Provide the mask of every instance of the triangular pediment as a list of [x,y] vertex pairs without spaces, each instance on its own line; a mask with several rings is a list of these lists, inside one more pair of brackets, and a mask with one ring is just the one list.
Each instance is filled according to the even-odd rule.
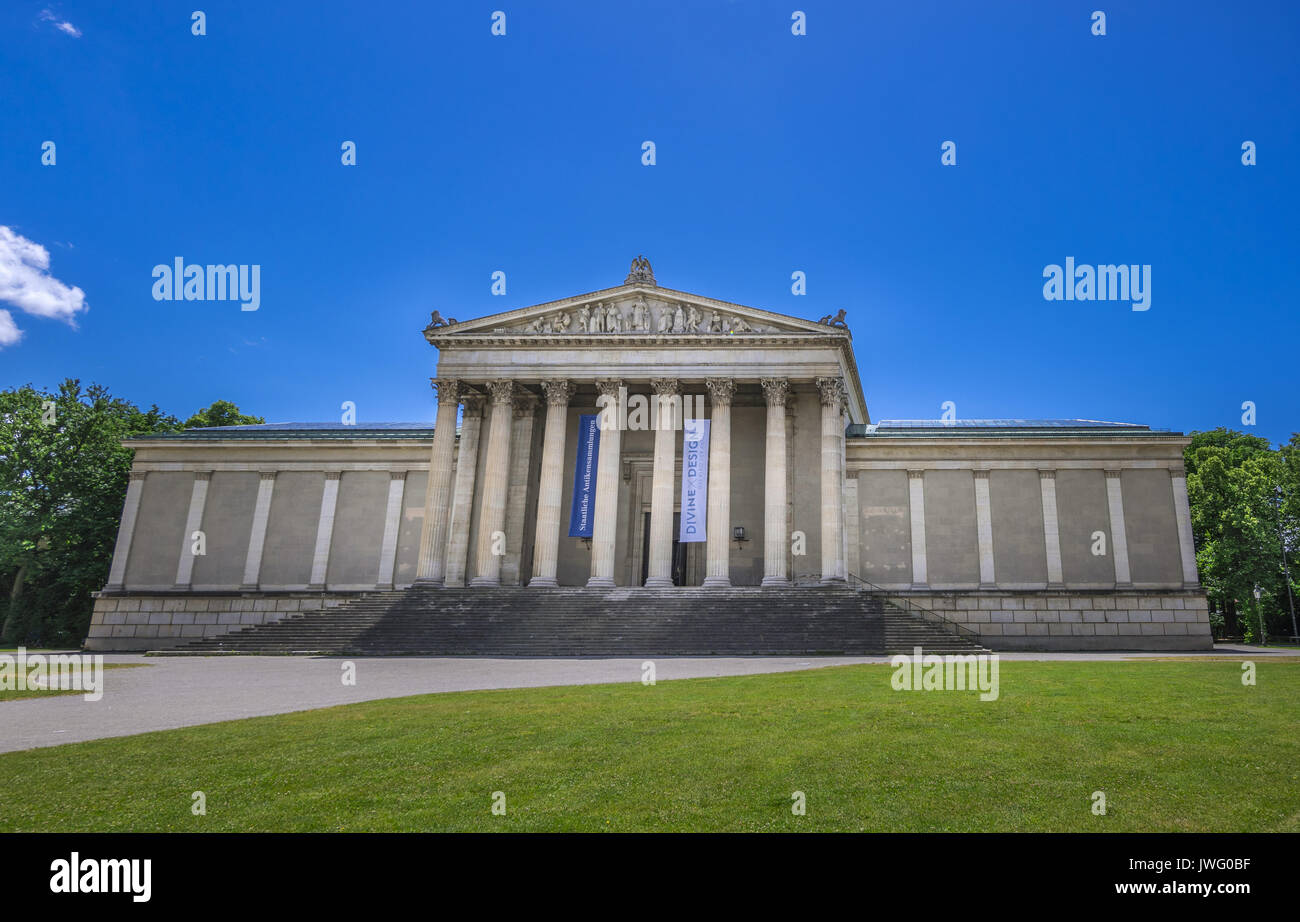
[[450,345],[459,339],[501,336],[506,337],[626,337],[801,336],[849,335],[846,326],[830,317],[815,321],[647,284],[626,285],[459,322],[436,311],[424,335],[432,345]]

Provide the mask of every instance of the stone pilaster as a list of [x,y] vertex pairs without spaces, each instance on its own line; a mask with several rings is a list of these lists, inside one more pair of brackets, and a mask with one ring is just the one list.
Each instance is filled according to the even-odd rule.
[[910,518],[911,530],[912,582],[913,589],[928,589],[928,576],[925,519],[924,492],[924,470],[908,470]]
[[1122,493],[1121,471],[1109,469],[1104,471],[1106,482],[1109,518],[1111,530],[1111,551],[1114,563],[1116,586],[1120,588],[1132,587],[1131,579]]
[[1059,522],[1055,484],[1056,480],[1056,470],[1039,470],[1046,557],[1047,579],[1047,589],[1064,588],[1061,550],[1059,534]]
[[676,460],[676,430],[673,398],[681,399],[678,379],[656,379],[651,382],[657,398],[655,402],[655,434],[648,560],[648,570],[645,586],[652,589],[672,586],[672,538],[675,464]]
[[445,558],[457,412],[460,399],[461,382],[455,379],[431,379],[431,383],[437,393],[438,407],[429,467],[416,577],[415,583],[442,585],[445,578]]
[[467,395],[462,398],[464,409],[456,461],[455,481],[448,532],[444,585],[451,587],[465,587],[468,550],[483,412],[484,398]]
[[182,537],[183,542],[175,579],[175,588],[190,589],[194,564],[193,541],[195,532],[201,529],[207,494],[212,471],[196,471],[191,496],[184,533]]
[[276,476],[276,471],[259,471],[259,483],[242,580],[241,589],[256,590],[260,579],[260,571]]
[[476,574],[469,585],[477,587],[499,587],[504,545],[504,532],[515,388],[513,380],[502,379],[489,382],[488,387],[493,402],[484,474],[476,555]]
[[1194,540],[1191,522],[1185,472],[1181,467],[1170,471],[1179,543],[1180,557],[1184,588],[1199,588],[1200,584],[1196,560]]
[[991,506],[989,478],[991,473],[987,470],[974,470],[974,484],[980,579],[980,588],[994,588],[996,581],[995,576],[993,534],[991,519]]
[[787,487],[787,404],[790,394],[789,381],[783,379],[762,379],[761,384],[767,405],[765,455],[764,546],[764,573],[762,586],[790,586],[790,578],[787,566],[790,539],[787,529],[788,502]]
[[309,586],[308,590],[323,590],[326,583],[341,473],[340,471],[326,471],[324,475],[325,481],[322,496]]
[[126,569],[146,476],[146,472],[133,470],[129,472],[129,479],[120,526],[117,534],[113,558],[106,588],[111,591],[118,591],[123,588]]
[[563,466],[569,402],[575,390],[573,382],[564,379],[543,381],[542,386],[547,406],[538,497],[533,568],[533,575],[529,583],[530,587],[557,587],[558,548],[561,520],[561,508],[563,485]]
[[391,471],[385,514],[385,526],[379,555],[376,585],[381,589],[392,589],[395,569],[398,537],[406,478],[406,471]]
[[587,587],[606,588],[615,586],[614,576],[621,452],[620,407],[620,390],[624,383],[619,380],[597,381],[601,407],[597,476],[590,573]]
[[731,532],[730,513],[731,468],[730,411],[735,387],[734,380],[729,378],[710,378],[705,382],[710,395],[711,409],[706,538],[706,574],[702,585],[707,588],[730,587],[729,560]]
[[507,488],[507,501],[504,530],[506,534],[506,553],[502,560],[501,575],[502,585],[521,585],[521,564],[527,509],[529,478],[532,460],[533,436],[538,400],[534,395],[521,392],[516,394],[513,406],[510,471]]
[[844,544],[843,476],[844,442],[843,412],[846,396],[843,382],[840,378],[818,377],[817,384],[820,392],[822,411],[821,525],[822,583],[837,583],[845,580]]

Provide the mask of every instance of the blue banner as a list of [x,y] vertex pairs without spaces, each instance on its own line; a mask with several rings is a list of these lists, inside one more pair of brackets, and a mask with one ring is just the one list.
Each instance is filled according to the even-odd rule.
[[686,418],[683,425],[683,454],[679,539],[681,543],[706,541],[706,520],[710,421],[696,418]]
[[570,523],[568,536],[590,538],[594,533],[595,494],[600,435],[599,426],[600,414],[580,415]]

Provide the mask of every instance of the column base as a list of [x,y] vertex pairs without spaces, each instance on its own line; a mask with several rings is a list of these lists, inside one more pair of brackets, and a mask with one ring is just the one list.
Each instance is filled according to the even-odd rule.
[[673,583],[670,577],[652,577],[647,578],[644,584],[644,588],[673,588]]
[[441,587],[445,584],[443,578],[418,577],[413,582],[412,586],[425,587]]
[[586,584],[586,588],[616,588],[615,580],[611,577],[591,577]]
[[558,588],[558,583],[555,577],[543,577],[537,576],[530,579],[528,584],[528,588]]
[[728,576],[710,576],[705,578],[702,584],[702,588],[733,588]]
[[978,589],[984,591],[997,589],[998,587],[996,583],[986,583],[982,582],[978,585]]
[[847,581],[845,577],[839,576],[833,577],[825,577],[821,579],[821,585],[838,585],[845,584]]
[[1066,587],[1064,582],[1049,582],[1046,585],[1046,590],[1053,591],[1064,590]]
[[477,576],[470,580],[469,586],[472,588],[499,588],[501,584],[499,577]]
[[761,587],[789,588],[792,584],[791,580],[787,578],[774,576],[765,576],[761,582]]

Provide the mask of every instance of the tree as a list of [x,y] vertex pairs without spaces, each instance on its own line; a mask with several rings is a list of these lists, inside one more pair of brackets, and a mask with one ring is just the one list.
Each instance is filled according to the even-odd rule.
[[1293,435],[1289,444],[1274,452],[1266,440],[1225,429],[1194,433],[1184,455],[1199,574],[1214,607],[1223,612],[1224,631],[1258,640],[1253,589],[1260,586],[1262,609],[1268,634],[1291,634],[1281,548],[1285,541],[1288,557],[1296,547],[1298,506],[1300,496],[1300,435]]
[[79,645],[87,630],[92,609],[91,591],[101,589],[106,582],[133,454],[120,443],[129,436],[175,430],[178,421],[154,406],[145,412],[94,384],[84,390],[77,379],[67,379],[53,392],[39,391],[30,385],[0,393],[0,606],[4,606],[0,636],[7,643]]
[[211,406],[201,409],[184,422],[184,428],[206,428],[210,427],[261,424],[265,423],[265,418],[242,414],[239,409],[234,403],[224,400],[217,400]]

